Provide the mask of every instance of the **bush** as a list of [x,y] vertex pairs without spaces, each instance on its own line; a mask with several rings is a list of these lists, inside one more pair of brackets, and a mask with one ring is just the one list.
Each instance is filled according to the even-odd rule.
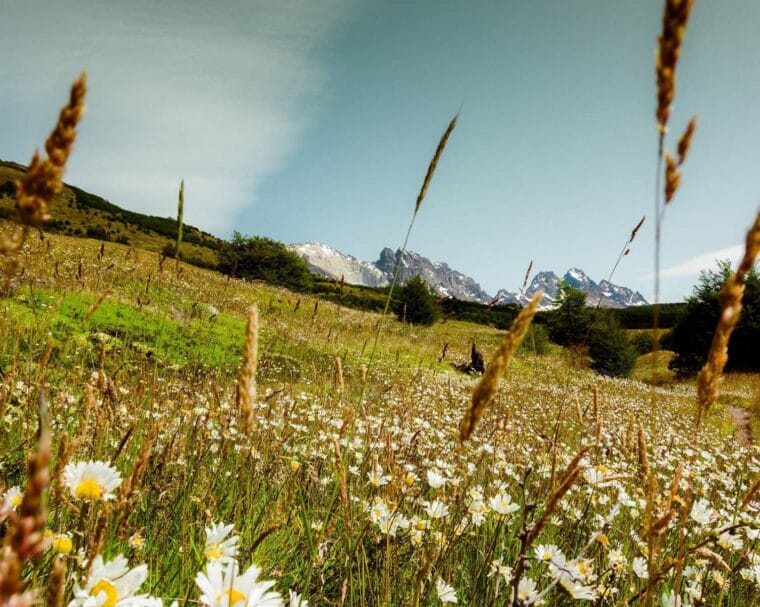
[[647,354],[654,350],[651,331],[638,331],[630,339],[631,344],[639,356]]
[[520,350],[527,353],[532,353],[542,355],[548,353],[550,348],[550,342],[548,333],[546,329],[543,325],[536,324],[532,324],[529,328],[520,346]]
[[272,284],[283,286],[295,291],[311,291],[314,279],[306,263],[297,255],[286,248],[284,244],[265,237],[248,237],[234,231],[232,239],[218,254],[219,261],[218,268],[224,273],[252,280],[262,280]]
[[[720,315],[720,290],[726,279],[731,273],[731,267],[728,261],[719,262],[716,271],[710,270],[702,272],[693,293],[687,300],[686,311],[673,329],[663,340],[663,346],[676,353],[670,364],[670,368],[680,376],[696,373],[705,363],[714,331]],[[741,316],[729,342],[727,370],[756,371],[760,370],[760,354],[758,348],[760,341],[760,274],[753,268],[746,276]]]
[[588,339],[591,320],[591,312],[586,306],[586,294],[573,288],[565,283],[561,283],[559,296],[560,306],[552,312],[547,321],[549,336],[555,343],[565,346],[571,346],[584,345]]
[[615,377],[629,377],[637,359],[637,353],[626,333],[612,316],[608,315],[595,322],[591,329],[589,338],[588,351],[592,360],[591,368],[600,373]]
[[395,303],[395,310],[399,320],[412,324],[429,326],[435,322],[439,315],[436,296],[427,283],[418,275],[406,281],[399,291],[399,296]]

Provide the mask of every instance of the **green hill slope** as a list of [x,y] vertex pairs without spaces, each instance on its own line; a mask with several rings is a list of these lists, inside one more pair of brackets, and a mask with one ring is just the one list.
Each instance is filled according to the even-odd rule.
[[[124,209],[103,198],[66,183],[63,189],[54,199],[51,209],[52,220],[45,226],[47,231],[72,236],[88,237],[101,240],[133,245],[137,248],[159,252],[176,241],[177,228],[175,219],[146,215]],[[211,268],[216,267],[217,259],[216,252],[225,241],[192,226],[184,225],[182,256],[185,261],[194,265]],[[15,190],[14,181],[20,178],[26,170],[25,166],[12,162],[0,160],[0,218],[8,218],[13,215],[15,204]]]

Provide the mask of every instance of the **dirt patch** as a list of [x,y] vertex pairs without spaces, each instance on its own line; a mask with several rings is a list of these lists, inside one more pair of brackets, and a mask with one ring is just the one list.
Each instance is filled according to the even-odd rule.
[[748,410],[742,407],[736,406],[728,406],[726,410],[732,422],[736,429],[736,439],[741,446],[749,447],[752,443],[752,436],[750,426],[750,414]]

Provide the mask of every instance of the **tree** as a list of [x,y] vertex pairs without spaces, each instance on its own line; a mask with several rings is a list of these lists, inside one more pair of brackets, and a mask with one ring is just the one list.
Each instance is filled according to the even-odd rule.
[[281,243],[268,238],[255,236],[244,236],[235,230],[231,241],[218,252],[220,272],[252,280],[262,280],[272,284],[283,286],[296,291],[309,291],[313,285],[313,277],[305,261],[288,249]]
[[591,326],[588,345],[590,358],[592,359],[591,368],[600,373],[615,377],[628,377],[637,360],[637,353],[636,349],[629,339],[627,333],[619,324],[613,315],[605,314]]
[[427,283],[418,275],[407,280],[399,290],[399,295],[394,307],[399,320],[414,324],[429,326],[435,322],[439,314],[436,296]]
[[549,337],[556,343],[565,346],[572,346],[585,345],[588,340],[591,321],[591,312],[586,306],[586,294],[563,282],[560,285],[559,299],[560,303],[558,308],[552,312],[548,320]]
[[[720,261],[716,270],[703,271],[692,294],[687,300],[686,309],[670,333],[663,338],[663,347],[676,353],[669,366],[680,376],[696,373],[705,363],[715,329],[721,310],[720,289],[732,271],[729,261]],[[760,371],[760,293],[760,276],[755,268],[746,275],[741,317],[729,341],[727,370]]]

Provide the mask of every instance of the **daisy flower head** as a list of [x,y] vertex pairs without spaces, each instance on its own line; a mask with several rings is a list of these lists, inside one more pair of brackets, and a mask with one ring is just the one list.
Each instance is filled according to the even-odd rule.
[[511,502],[511,497],[506,493],[499,493],[491,498],[489,501],[489,507],[500,515],[505,516],[519,510],[519,505]]
[[211,526],[205,529],[206,538],[204,550],[204,554],[205,558],[211,561],[216,560],[222,562],[229,562],[233,560],[237,554],[237,545],[239,540],[239,536],[235,535],[228,537],[234,528],[232,524],[226,525],[222,523],[212,523]]
[[536,547],[534,553],[536,559],[540,561],[550,562],[556,559],[557,557],[562,555],[561,551],[560,551],[556,545],[549,545],[541,544]]
[[126,558],[120,554],[112,560],[105,563],[102,556],[98,555],[94,558],[90,574],[84,586],[75,585],[74,596],[68,607],[136,607],[150,604],[150,598],[146,595],[137,595],[136,593],[147,578],[147,566],[143,564],[134,568],[130,569]]
[[427,480],[430,487],[434,489],[440,488],[446,484],[446,478],[440,474],[437,470],[432,469],[427,471]]
[[208,607],[284,607],[284,602],[280,594],[269,590],[276,583],[272,581],[258,581],[261,571],[257,566],[252,564],[246,571],[240,574],[238,563],[234,560],[225,565],[217,561],[209,561],[204,572],[199,572],[194,580],[201,591],[200,602]]
[[448,506],[439,500],[437,499],[431,502],[425,502],[425,511],[430,518],[435,519],[440,519],[446,517],[448,513]]
[[300,594],[293,591],[294,590],[289,590],[289,598],[288,607],[308,607],[308,601],[302,598]]
[[2,506],[0,507],[0,511],[5,510],[11,510],[15,511],[21,504],[23,500],[23,493],[19,486],[12,486],[4,494],[2,500]]
[[453,587],[445,582],[442,578],[438,577],[436,581],[436,591],[439,599],[443,604],[448,603],[457,604],[457,598],[456,593]]
[[55,553],[62,554],[69,554],[73,548],[73,541],[70,535],[62,533],[51,536],[50,541],[50,546]]
[[104,501],[114,499],[115,495],[113,491],[120,486],[122,479],[118,470],[107,463],[99,461],[88,461],[68,464],[64,470],[64,480],[71,494],[78,499],[90,501]]

